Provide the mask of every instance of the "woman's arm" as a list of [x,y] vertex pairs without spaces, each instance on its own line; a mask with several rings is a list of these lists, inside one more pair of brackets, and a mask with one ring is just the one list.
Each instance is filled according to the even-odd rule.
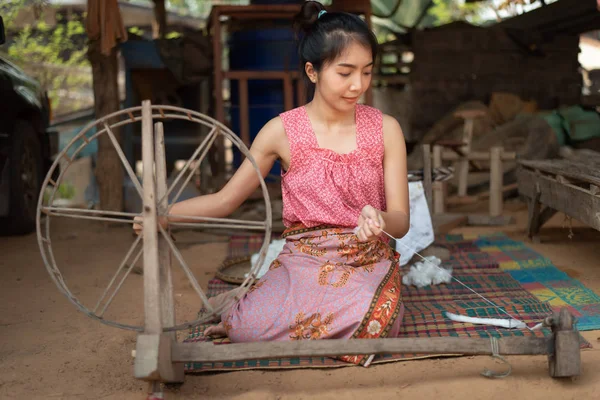
[[[173,216],[179,215],[184,216],[196,216],[219,218],[226,217],[236,210],[256,189],[260,183],[255,169],[249,159],[245,159],[233,176],[221,190],[215,193],[201,196],[179,202],[173,205],[169,214]],[[267,123],[257,135],[253,141],[250,151],[258,166],[263,179],[272,167],[277,158],[279,158],[283,147],[288,145],[287,137],[281,119],[277,117]],[[185,218],[179,218],[169,217],[170,221],[185,222]]]
[[381,212],[387,232],[396,238],[401,238],[408,232],[410,224],[410,214],[408,184],[407,159],[405,140],[400,126],[396,119],[388,115],[384,115],[383,121],[384,145],[385,149],[384,158],[384,182],[387,211]]

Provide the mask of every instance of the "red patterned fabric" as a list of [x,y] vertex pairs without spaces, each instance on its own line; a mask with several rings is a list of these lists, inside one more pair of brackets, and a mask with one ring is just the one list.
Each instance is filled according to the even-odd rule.
[[355,115],[357,148],[350,153],[340,154],[332,150],[319,147],[311,122],[304,106],[280,114],[290,145],[290,166],[282,175],[283,221],[287,227],[300,223],[307,227],[315,227],[323,224],[344,227],[355,227],[362,208],[368,204],[380,210],[386,209],[384,186],[383,163],[384,150],[383,135],[383,116],[379,110],[365,105],[357,105]]

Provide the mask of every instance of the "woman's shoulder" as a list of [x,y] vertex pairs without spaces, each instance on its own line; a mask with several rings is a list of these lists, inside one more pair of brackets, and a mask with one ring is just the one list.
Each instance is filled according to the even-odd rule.
[[388,114],[383,113],[382,111],[375,107],[364,104],[358,104],[359,112],[364,116],[378,119],[384,125],[384,129],[387,126],[394,128],[399,126],[398,120],[392,116]]
[[300,114],[305,112],[304,107],[305,106],[300,106],[283,112],[279,114],[279,118],[280,116],[284,122],[287,120],[291,117],[296,117]]

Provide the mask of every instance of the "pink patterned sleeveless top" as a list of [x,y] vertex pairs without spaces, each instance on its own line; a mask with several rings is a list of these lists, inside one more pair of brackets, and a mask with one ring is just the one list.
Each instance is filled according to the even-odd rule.
[[383,161],[384,152],[383,133],[383,115],[379,110],[365,105],[357,105],[355,115],[357,148],[348,154],[339,154],[330,149],[320,148],[304,106],[280,114],[290,146],[290,164],[288,170],[282,173],[283,221],[286,227],[300,223],[307,227],[312,227],[325,224],[343,227],[355,227],[362,208],[368,204],[379,210],[386,210],[384,186]]

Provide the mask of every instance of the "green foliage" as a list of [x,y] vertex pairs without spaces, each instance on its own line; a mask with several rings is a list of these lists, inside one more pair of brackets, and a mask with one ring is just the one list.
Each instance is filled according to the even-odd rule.
[[480,3],[473,3],[465,4],[464,0],[433,0],[434,5],[429,9],[428,13],[430,17],[434,17],[431,23],[434,26],[442,25],[459,20],[465,20],[473,23],[477,23],[481,21],[480,13],[487,5]]
[[[68,20],[57,14],[55,26],[49,26],[44,20],[45,13],[49,11],[51,6],[44,6],[44,1],[22,0],[16,0],[3,5],[0,11],[6,17],[9,41],[3,50],[7,53],[10,59],[21,67],[29,74],[39,81],[50,97],[55,114],[73,110],[89,104],[89,96],[81,95],[81,88],[91,88],[91,73],[87,56],[86,35],[82,15]],[[36,22],[15,29],[11,28],[19,15],[33,15],[28,19]]]
[[[65,105],[69,109],[76,109],[86,103],[84,99],[77,100],[77,96],[73,96],[79,88],[91,85],[91,76],[88,62],[85,30],[82,19],[62,20],[58,18],[57,23],[54,27],[48,26],[41,18],[34,24],[25,26],[15,33],[8,48],[9,57],[40,82],[52,100],[52,105],[55,110],[65,111]],[[71,104],[62,104],[64,100]]]

